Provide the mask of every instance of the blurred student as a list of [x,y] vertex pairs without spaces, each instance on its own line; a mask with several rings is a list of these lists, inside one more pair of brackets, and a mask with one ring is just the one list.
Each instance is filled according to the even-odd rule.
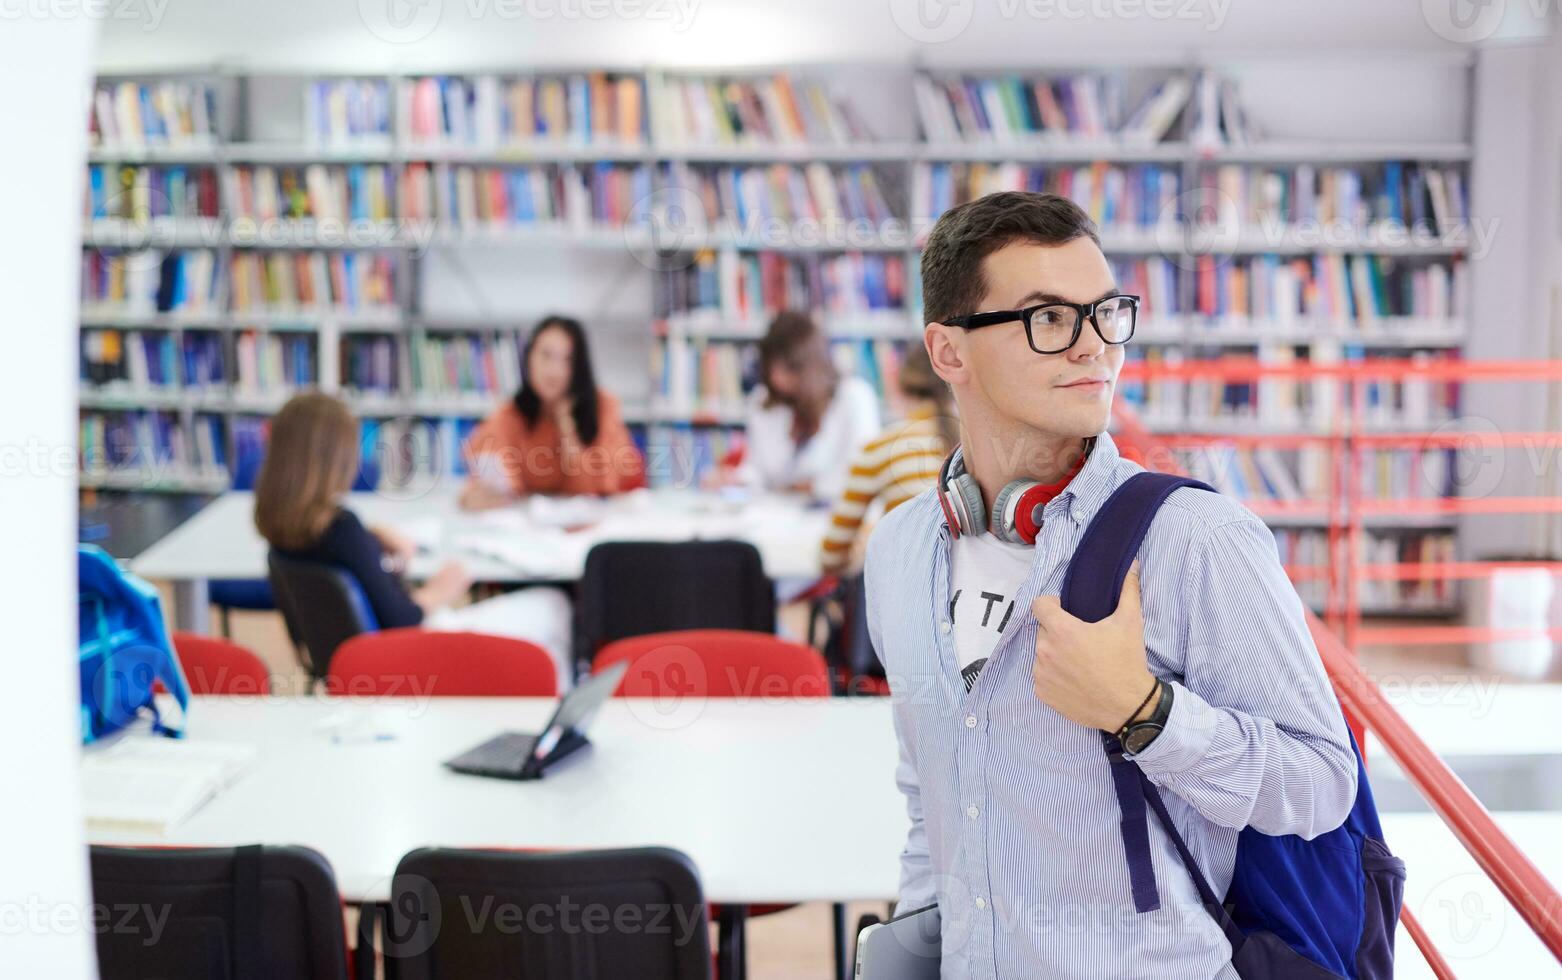
[[836,501],[829,526],[821,546],[821,569],[827,574],[838,574],[846,568],[857,542],[865,515],[878,502],[886,513],[934,485],[943,460],[959,438],[950,388],[935,374],[925,347],[919,344],[908,350],[898,372],[897,387],[903,401],[904,420],[892,424],[861,449],[852,463],[845,488]]
[[532,332],[523,351],[521,385],[514,398],[491,414],[470,435],[463,450],[471,474],[460,497],[461,507],[474,510],[503,506],[528,493],[608,495],[644,486],[644,462],[623,420],[618,400],[596,386],[586,334],[579,320],[554,315],[541,321]]
[[820,500],[833,501],[844,489],[852,456],[880,427],[878,397],[870,384],[858,377],[841,377],[831,357],[828,338],[806,313],[785,311],[776,316],[759,346],[761,382],[750,395],[747,407],[745,446],[741,463],[717,473],[717,483],[736,483],[766,490],[804,493]]
[[528,640],[545,649],[556,662],[561,690],[569,686],[571,610],[567,596],[556,588],[529,588],[457,608],[473,581],[461,563],[447,560],[423,585],[409,591],[399,577],[417,550],[411,541],[387,528],[368,528],[343,504],[359,466],[359,424],[343,402],[322,393],[306,393],[291,398],[271,420],[268,448],[256,482],[254,520],[261,535],[284,557],[333,565],[347,571],[359,584],[381,629],[410,627],[490,633]]

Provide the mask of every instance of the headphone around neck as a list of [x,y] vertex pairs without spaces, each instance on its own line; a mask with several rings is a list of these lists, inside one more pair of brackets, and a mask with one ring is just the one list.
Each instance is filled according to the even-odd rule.
[[[986,507],[980,487],[975,478],[965,469],[961,447],[956,446],[945,459],[941,467],[935,491],[952,537],[957,539],[961,534],[978,535],[989,529],[1000,540],[1011,543],[1034,545],[1043,522],[1041,516],[1045,505],[1051,498],[1049,485],[1031,480],[1014,480],[999,491],[990,509]],[[1086,441],[1085,452],[1086,457],[1095,442],[1091,439]]]

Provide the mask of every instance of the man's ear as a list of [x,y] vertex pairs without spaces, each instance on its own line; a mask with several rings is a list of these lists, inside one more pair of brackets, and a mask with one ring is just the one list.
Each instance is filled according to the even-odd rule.
[[962,384],[968,380],[969,368],[963,347],[964,341],[964,330],[933,321],[925,326],[924,341],[934,371],[942,380],[952,385]]

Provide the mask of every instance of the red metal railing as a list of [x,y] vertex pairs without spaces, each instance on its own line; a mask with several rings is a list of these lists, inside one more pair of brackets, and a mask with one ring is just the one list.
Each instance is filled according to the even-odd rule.
[[[1380,689],[1334,632],[1309,611],[1308,620],[1321,659],[1354,730],[1375,734],[1412,784],[1556,958],[1562,963],[1562,896],[1502,830],[1482,804],[1385,699]],[[1116,410],[1115,438],[1126,451],[1158,469],[1180,470],[1163,442],[1149,432],[1129,407],[1119,404]],[[1407,906],[1401,913],[1402,924],[1440,980],[1452,980],[1454,973]],[[1548,365],[1554,376],[1562,379],[1562,364]]]

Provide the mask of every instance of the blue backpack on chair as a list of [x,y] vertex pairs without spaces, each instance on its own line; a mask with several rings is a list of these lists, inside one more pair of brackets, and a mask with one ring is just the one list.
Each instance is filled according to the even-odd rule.
[[[1169,815],[1158,788],[1125,755],[1114,734],[1102,733],[1122,817],[1122,832],[1136,909],[1143,913],[1160,907],[1148,841],[1148,812],[1154,812],[1195,884],[1203,903],[1233,946],[1232,964],[1244,980],[1385,980],[1393,975],[1393,942],[1403,896],[1405,866],[1386,847],[1359,749],[1352,738],[1358,769],[1357,796],[1342,826],[1309,840],[1293,835],[1270,836],[1250,827],[1240,831],[1231,886],[1223,901],[1215,894]],[[1086,530],[1065,575],[1060,598],[1061,607],[1084,621],[1097,622],[1114,612],[1126,577],[1158,508],[1180,486],[1215,491],[1197,480],[1147,471],[1134,475],[1115,491]]]
[[82,741],[88,743],[126,727],[146,710],[150,712],[154,732],[178,738],[183,732],[163,723],[154,699],[154,684],[160,681],[179,703],[181,716],[188,710],[189,689],[166,632],[157,593],[148,583],[122,571],[108,554],[94,545],[78,545],[78,624]]

